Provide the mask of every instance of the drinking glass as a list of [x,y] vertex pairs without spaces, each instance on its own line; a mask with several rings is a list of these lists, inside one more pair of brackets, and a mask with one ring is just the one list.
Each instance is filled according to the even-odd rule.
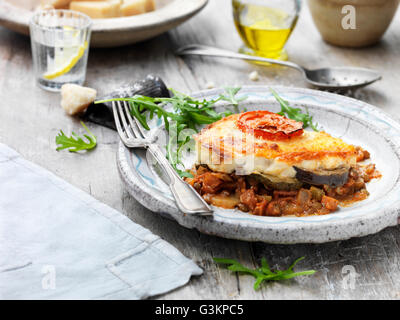
[[301,0],[232,0],[233,14],[235,25],[239,34],[245,45],[238,50],[242,53],[254,55],[281,60],[287,60],[288,56],[284,47],[292,32],[296,25],[301,6]]
[[73,83],[81,85],[85,82],[88,55],[92,21],[87,15],[78,12],[67,10],[52,10],[39,11],[34,14],[30,22],[30,29],[32,53],[34,70],[36,80],[39,86],[50,91],[60,91],[62,85],[66,83]]

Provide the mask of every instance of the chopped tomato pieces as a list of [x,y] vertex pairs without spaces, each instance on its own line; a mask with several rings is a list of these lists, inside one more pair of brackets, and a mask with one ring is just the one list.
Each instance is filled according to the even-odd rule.
[[327,196],[323,196],[321,202],[324,207],[330,211],[335,211],[337,209],[339,202],[339,201],[333,198]]
[[368,197],[368,193],[365,183],[380,173],[370,164],[365,166],[358,166],[351,168],[348,180],[344,186],[334,188],[327,185],[321,187],[313,186],[304,186],[297,190],[286,191],[284,190],[274,190],[264,185],[252,176],[239,176],[235,174],[230,174],[211,171],[209,168],[200,166],[192,171],[194,177],[186,179],[203,197],[209,204],[228,209],[237,208],[242,211],[261,216],[282,216],[291,215],[300,216],[328,214],[337,210],[340,201],[341,205],[349,204],[355,201],[360,201]]

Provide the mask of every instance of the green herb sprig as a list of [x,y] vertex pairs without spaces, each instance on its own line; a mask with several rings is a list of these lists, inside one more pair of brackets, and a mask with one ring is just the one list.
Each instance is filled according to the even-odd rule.
[[[155,98],[138,95],[127,98],[120,98],[98,101],[94,103],[101,103],[115,101],[125,101],[129,103],[131,115],[135,117],[146,130],[150,130],[144,110],[149,113],[149,119],[153,119],[154,115],[163,119],[166,128],[168,131],[173,125],[177,136],[170,136],[167,146],[167,158],[176,171],[183,177],[192,177],[190,173],[180,169],[182,165],[181,159],[181,155],[191,137],[186,137],[180,138],[180,133],[186,129],[191,129],[198,133],[200,126],[213,123],[233,113],[229,110],[222,112],[216,112],[214,108],[216,103],[223,100],[231,102],[236,109],[239,103],[248,97],[235,98],[236,94],[240,91],[241,88],[232,88],[226,87],[224,93],[219,95],[216,99],[208,100],[199,100],[170,88],[173,97],[167,98]],[[173,111],[167,111],[164,107],[168,104],[172,104]]]
[[228,265],[228,270],[235,272],[247,274],[253,276],[256,280],[254,284],[254,289],[257,290],[259,289],[261,284],[265,281],[278,281],[290,279],[298,276],[311,275],[315,273],[315,270],[310,270],[298,272],[294,272],[293,269],[298,262],[304,259],[303,257],[297,259],[290,265],[288,269],[284,270],[271,270],[265,258],[261,258],[261,267],[256,269],[250,269],[245,267],[237,261],[233,259],[213,258],[216,263]]
[[93,134],[81,120],[82,127],[84,127],[88,134],[84,134],[84,137],[89,141],[85,141],[74,132],[72,132],[70,137],[67,137],[61,129],[57,136],[55,140],[58,146],[56,150],[58,151],[60,150],[67,149],[71,152],[76,152],[84,150],[90,150],[96,147],[97,143],[97,139]]
[[[190,173],[180,169],[183,165],[181,160],[183,150],[189,146],[190,137],[180,135],[184,129],[192,129],[197,133],[201,125],[205,125],[213,123],[233,113],[229,110],[222,112],[216,112],[214,108],[217,102],[222,101],[228,101],[233,107],[235,112],[239,112],[239,103],[248,98],[247,96],[237,97],[241,89],[240,87],[226,87],[224,93],[220,94],[217,98],[210,100],[198,100],[190,96],[177,91],[173,89],[169,89],[172,93],[172,97],[168,98],[155,98],[139,95],[126,98],[119,98],[97,101],[94,103],[102,103],[114,101],[125,101],[129,103],[131,115],[137,119],[146,130],[150,130],[147,118],[152,119],[156,116],[164,120],[165,128],[171,132],[170,127],[175,129],[176,135],[170,136],[166,147],[168,160],[177,172],[183,177],[193,177]],[[271,91],[281,106],[281,111],[279,114],[303,123],[304,128],[310,126],[313,130],[318,131],[317,127],[307,109],[305,114],[300,108],[290,107],[287,101],[283,100],[272,88]],[[168,112],[164,107],[170,103],[174,109]]]
[[280,97],[277,93],[277,92],[272,89],[270,89],[275,98],[279,103],[281,107],[281,112],[278,113],[278,114],[303,123],[303,127],[305,128],[310,127],[315,131],[319,131],[317,128],[318,124],[317,123],[313,123],[313,118],[309,113],[308,109],[306,107],[306,113],[302,112],[303,111],[299,108],[290,107],[288,101],[285,100]]
[[225,94],[220,95],[221,100],[223,100],[231,103],[234,107],[236,112],[239,112],[238,107],[240,102],[245,100],[249,97],[247,96],[245,96],[238,98],[236,96],[241,89],[240,87],[233,88],[229,87],[225,87]]

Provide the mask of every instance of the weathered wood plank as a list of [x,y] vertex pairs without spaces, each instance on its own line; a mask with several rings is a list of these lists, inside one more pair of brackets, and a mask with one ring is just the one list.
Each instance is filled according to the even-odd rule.
[[[78,155],[55,151],[54,139],[59,129],[80,130],[79,120],[66,116],[59,105],[59,95],[42,91],[35,86],[32,71],[29,39],[0,28],[0,140],[14,148],[28,159],[41,165],[107,204],[123,212],[134,221],[144,226],[171,243],[206,270],[203,276],[193,278],[189,285],[157,298],[164,299],[335,299],[400,298],[400,227],[390,228],[378,234],[358,239],[318,245],[300,245],[288,246],[241,242],[203,235],[194,230],[188,230],[167,219],[162,218],[139,205],[125,190],[117,172],[115,160],[118,138],[114,131],[90,124],[91,129],[98,136],[99,144],[97,149],[88,154]],[[242,44],[233,26],[229,0],[211,0],[209,6],[200,14],[177,29],[147,42],[121,48],[91,50],[88,68],[87,84],[102,93],[112,90],[123,82],[140,79],[150,72],[160,75],[168,85],[184,92],[205,89],[208,82],[213,82],[217,87],[229,85],[277,84],[292,86],[307,86],[296,70],[272,67],[266,68],[240,61],[192,57],[175,57],[172,52],[180,46],[191,43],[200,43],[235,50]],[[354,65],[380,69],[385,80],[357,92],[356,97],[376,105],[395,116],[400,95],[397,85],[400,79],[400,67],[397,63],[400,49],[400,25],[399,12],[383,41],[377,46],[361,50],[336,48],[322,42],[310,18],[307,8],[303,8],[301,19],[288,45],[289,54],[292,60],[306,66]],[[285,268],[299,256],[306,256],[305,260],[299,263],[298,269],[318,269],[318,273],[311,277],[305,277],[283,283],[272,283],[255,292],[252,288],[254,280],[247,276],[237,276],[215,265],[211,257],[227,257],[237,259],[247,266],[257,266],[261,257],[266,257],[273,267]],[[354,289],[344,289],[342,269],[347,265],[353,266],[358,274]],[[257,69],[261,79],[257,82],[250,81],[247,74]]]

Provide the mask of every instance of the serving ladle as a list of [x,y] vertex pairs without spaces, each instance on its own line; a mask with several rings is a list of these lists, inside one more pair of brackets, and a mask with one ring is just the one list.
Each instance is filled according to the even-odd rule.
[[182,47],[176,51],[176,55],[196,55],[218,57],[236,59],[240,59],[252,61],[264,62],[286,66],[297,70],[301,72],[308,83],[318,88],[328,90],[352,90],[366,86],[375,82],[382,78],[378,72],[370,69],[353,67],[340,67],[313,69],[314,70],[307,69],[292,62],[276,60],[267,58],[237,53],[217,48],[201,45],[194,44]]

